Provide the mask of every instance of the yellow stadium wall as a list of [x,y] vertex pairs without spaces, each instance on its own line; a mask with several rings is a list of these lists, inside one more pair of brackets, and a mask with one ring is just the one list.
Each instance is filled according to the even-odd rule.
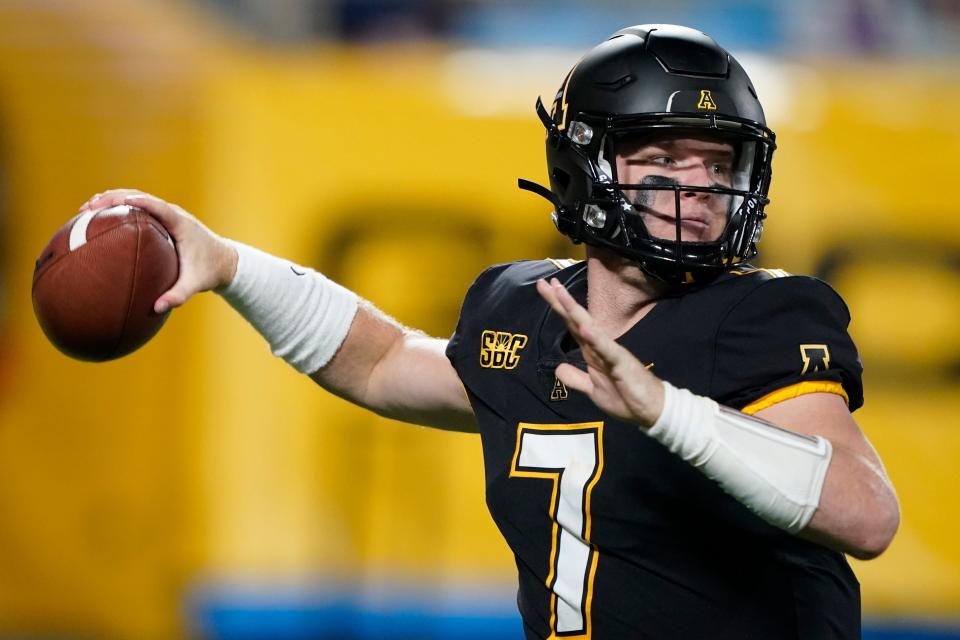
[[[545,204],[515,188],[518,175],[543,181],[543,132],[533,112],[480,117],[457,106],[464,95],[497,90],[469,77],[450,84],[443,49],[321,50],[284,55],[204,40],[182,16],[138,8],[158,31],[125,41],[91,36],[102,23],[105,4],[69,15],[0,8],[0,151],[9,186],[2,264],[6,298],[0,343],[0,632],[67,632],[97,637],[166,638],[187,632],[184,602],[191,590],[206,583],[295,584],[405,580],[514,589],[512,560],[484,508],[481,451],[476,437],[403,426],[368,414],[324,393],[275,358],[251,329],[215,296],[203,296],[175,313],[159,336],[134,356],[102,366],[72,362],[50,348],[33,318],[28,295],[32,263],[48,238],[92,192],[133,184],[183,204],[220,233],[320,268],[405,322],[442,336],[452,332],[462,292],[485,265],[510,259],[577,254],[553,231]],[[867,372],[866,405],[857,418],[884,458],[903,503],[903,528],[886,556],[854,566],[863,584],[865,614],[876,616],[960,616],[960,552],[954,460],[960,455],[960,383],[942,373],[960,359],[960,273],[943,257],[960,255],[960,201],[948,195],[958,170],[960,123],[950,112],[960,99],[957,84],[910,67],[823,64],[800,73],[772,123],[780,138],[763,264],[803,272],[814,271],[831,254],[834,282],[849,301]],[[909,250],[910,259],[890,259],[892,251],[850,249],[858,244]],[[549,97],[559,77],[524,91]]]

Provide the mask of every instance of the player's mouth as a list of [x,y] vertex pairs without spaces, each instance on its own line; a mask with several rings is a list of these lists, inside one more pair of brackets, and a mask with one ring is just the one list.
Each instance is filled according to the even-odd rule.
[[[710,225],[709,221],[702,217],[695,215],[682,215],[680,219],[681,228],[690,231],[700,231],[708,229]],[[649,212],[655,217],[674,226],[676,223],[676,216],[666,215],[654,212]]]

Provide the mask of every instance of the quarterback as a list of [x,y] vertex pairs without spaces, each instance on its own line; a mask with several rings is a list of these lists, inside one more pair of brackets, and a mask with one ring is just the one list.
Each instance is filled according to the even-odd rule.
[[587,53],[563,80],[550,112],[538,101],[537,112],[545,127],[549,188],[521,180],[520,185],[550,200],[557,230],[586,247],[586,262],[524,261],[492,267],[480,275],[466,294],[457,328],[450,339],[433,338],[400,325],[325,276],[217,235],[181,208],[139,191],[113,190],[91,197],[82,210],[134,203],[160,219],[178,242],[181,279],[155,303],[157,311],[180,305],[199,291],[216,290],[262,334],[276,354],[331,392],[383,415],[423,425],[480,433],[490,513],[515,556],[519,581],[518,604],[527,638],[665,638],[852,639],[860,637],[860,587],[843,554],[868,560],[885,551],[900,524],[898,500],[879,458],[851,415],[863,402],[860,359],[846,329],[850,318],[842,299],[822,281],[749,265],[762,232],[775,143],[751,80],[733,57],[704,33],[668,24],[625,28]]

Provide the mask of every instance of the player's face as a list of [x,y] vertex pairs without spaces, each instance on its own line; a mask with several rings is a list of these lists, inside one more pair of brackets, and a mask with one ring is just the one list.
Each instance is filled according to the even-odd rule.
[[[624,141],[617,150],[616,157],[618,180],[621,184],[675,184],[702,187],[732,187],[735,154],[733,145],[711,137],[688,137],[664,136],[637,142]],[[724,194],[680,190],[681,241],[690,242],[706,242],[718,240],[726,225],[731,197]],[[671,190],[627,190],[623,192],[641,214],[648,232],[656,238],[671,239],[676,238],[676,213],[675,192]]]

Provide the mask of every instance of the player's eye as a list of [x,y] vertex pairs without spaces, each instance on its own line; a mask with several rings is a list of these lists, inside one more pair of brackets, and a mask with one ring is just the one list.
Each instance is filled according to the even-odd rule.
[[669,156],[658,156],[651,158],[648,162],[651,164],[663,166],[672,166],[676,163],[673,158]]
[[732,167],[725,163],[714,163],[711,168],[712,172],[717,175],[729,175],[732,171]]

